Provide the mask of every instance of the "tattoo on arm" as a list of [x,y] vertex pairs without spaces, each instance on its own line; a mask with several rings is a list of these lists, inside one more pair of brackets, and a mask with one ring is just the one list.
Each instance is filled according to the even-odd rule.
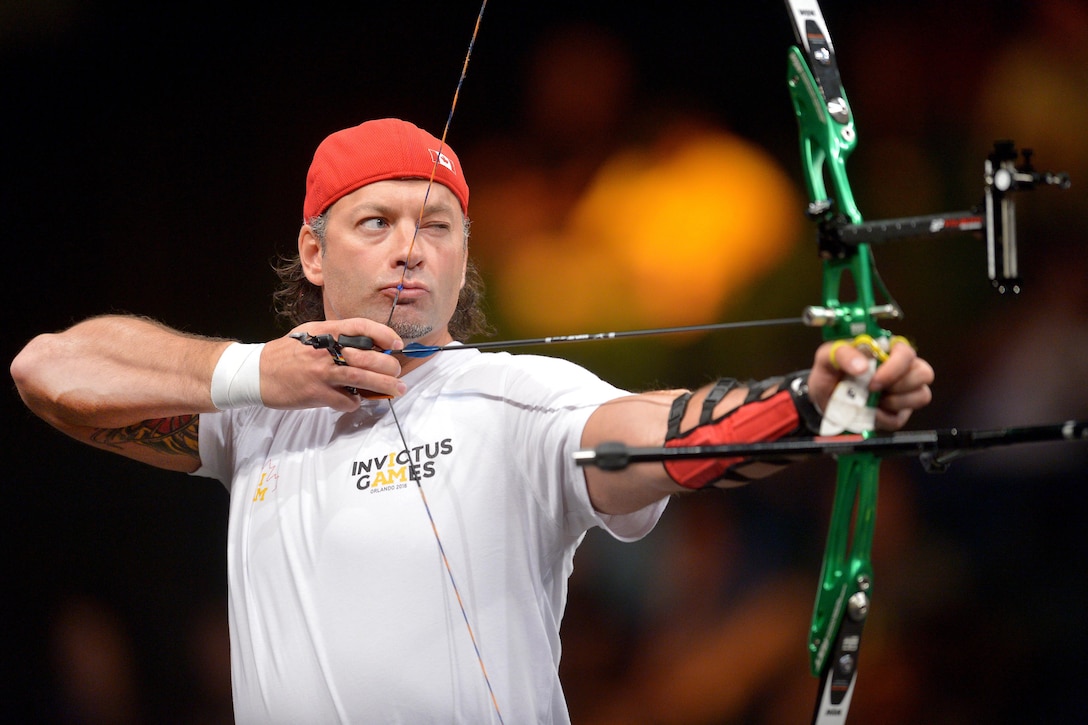
[[120,448],[127,444],[134,444],[144,446],[159,452],[195,458],[199,456],[198,435],[199,415],[190,414],[150,420],[121,428],[96,430],[91,436],[91,442],[114,448]]

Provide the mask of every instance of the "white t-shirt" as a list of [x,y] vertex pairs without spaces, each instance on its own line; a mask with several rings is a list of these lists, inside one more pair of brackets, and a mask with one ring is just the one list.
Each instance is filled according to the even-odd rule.
[[[250,408],[200,416],[201,475],[220,479],[230,488],[228,572],[233,692],[238,723],[499,723],[483,673],[485,667],[504,723],[568,723],[569,717],[558,677],[560,624],[575,550],[589,527],[599,525],[625,541],[646,535],[660,518],[665,502],[624,517],[601,517],[590,506],[583,472],[572,462],[586,419],[600,403],[627,394],[567,361],[544,357],[461,350],[439,353],[404,377],[409,392],[392,403],[407,443],[401,441],[388,401],[368,401],[353,414],[326,409],[291,411]],[[412,476],[418,473],[427,504]]]

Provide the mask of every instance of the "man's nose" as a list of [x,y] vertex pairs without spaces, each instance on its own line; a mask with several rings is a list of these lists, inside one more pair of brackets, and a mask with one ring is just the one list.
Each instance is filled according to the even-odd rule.
[[394,236],[395,250],[395,266],[413,269],[419,266],[423,262],[421,246],[417,244],[418,238],[416,221],[407,221],[397,226],[397,232]]

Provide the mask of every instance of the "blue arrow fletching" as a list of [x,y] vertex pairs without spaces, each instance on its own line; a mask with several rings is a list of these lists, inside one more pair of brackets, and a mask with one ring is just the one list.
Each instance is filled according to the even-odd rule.
[[422,345],[423,344],[413,342],[408,344],[404,349],[395,352],[411,358],[425,358],[429,357],[443,349],[441,347]]

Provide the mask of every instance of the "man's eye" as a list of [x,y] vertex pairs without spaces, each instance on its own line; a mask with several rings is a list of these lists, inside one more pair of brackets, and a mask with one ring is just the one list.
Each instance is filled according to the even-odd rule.
[[364,219],[360,222],[360,226],[369,230],[380,230],[385,228],[388,226],[386,220],[380,217],[372,217]]

